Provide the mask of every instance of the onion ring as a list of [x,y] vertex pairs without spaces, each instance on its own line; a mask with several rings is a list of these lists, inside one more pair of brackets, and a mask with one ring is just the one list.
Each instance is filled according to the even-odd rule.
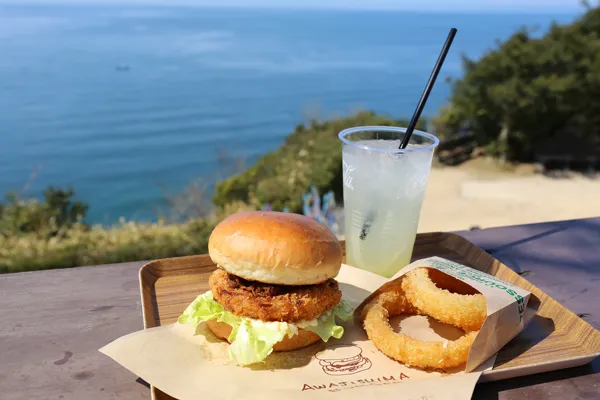
[[365,305],[361,312],[360,317],[363,321],[363,325],[368,336],[376,347],[389,357],[412,367],[442,369],[460,366],[466,363],[471,346],[478,332],[469,332],[455,341],[425,342],[411,337],[402,333],[395,333],[389,323],[389,317],[405,313],[416,313],[417,309],[410,303],[399,286],[394,286],[372,298],[370,302]]
[[453,293],[443,287],[456,291],[465,292],[467,284],[457,279],[448,276],[442,273],[434,274],[433,269],[425,268],[415,268],[403,276],[402,288],[409,302],[418,309],[420,313],[428,315],[444,323],[458,327],[466,331],[476,331],[480,329],[487,316],[487,307],[485,297],[472,289],[467,292],[479,294],[471,294]]
[[452,276],[442,272],[438,269],[426,267],[420,267],[427,270],[429,277],[435,284],[439,288],[447,290],[451,292],[465,295],[470,294],[480,294],[480,292],[468,284],[463,281]]

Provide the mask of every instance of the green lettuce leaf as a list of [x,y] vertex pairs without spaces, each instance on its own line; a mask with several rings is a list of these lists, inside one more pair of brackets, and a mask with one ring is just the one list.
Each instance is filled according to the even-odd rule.
[[230,336],[229,357],[241,365],[247,365],[263,361],[273,350],[273,346],[284,339],[286,335],[291,337],[297,334],[299,328],[311,331],[319,335],[322,340],[326,342],[332,337],[340,339],[344,332],[343,327],[336,324],[336,317],[345,320],[352,318],[353,309],[343,300],[335,307],[322,315],[318,318],[310,321],[302,321],[296,324],[283,322],[265,322],[245,317],[237,316],[226,310],[214,300],[212,292],[208,291],[195,299],[186,309],[178,319],[178,323],[196,326],[204,321],[213,320],[226,323],[233,328]]
[[349,305],[349,304],[342,300],[332,309],[323,314],[315,320],[298,323],[298,327],[307,330],[311,331],[320,336],[323,341],[327,342],[330,337],[333,337],[339,339],[343,336],[344,328],[336,324],[336,317],[344,321],[351,319],[353,315],[353,310]]
[[234,360],[241,365],[246,365],[256,363],[264,360],[268,355],[272,353],[274,345],[282,340],[290,332],[285,327],[281,330],[270,329],[267,325],[254,324],[249,319],[244,318],[241,324],[237,329],[237,333],[229,348],[229,353],[230,359]]
[[214,319],[219,322],[223,322],[233,327],[232,334],[241,323],[241,318],[226,310],[220,304],[213,300],[212,292],[208,291],[196,298],[186,309],[178,319],[179,324],[187,324],[197,326],[200,322]]

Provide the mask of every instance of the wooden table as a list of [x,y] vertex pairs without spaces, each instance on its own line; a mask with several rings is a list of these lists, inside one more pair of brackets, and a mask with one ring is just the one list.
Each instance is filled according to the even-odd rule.
[[[143,262],[131,263],[4,275],[0,275],[0,399],[149,399],[149,390],[129,372],[96,350],[121,335],[143,328],[137,273]],[[596,328],[600,327],[600,218],[470,231],[458,233],[490,252],[510,268],[527,276],[529,280],[574,312],[580,314]],[[600,399],[600,357],[586,366],[521,378],[477,385],[474,399]]]

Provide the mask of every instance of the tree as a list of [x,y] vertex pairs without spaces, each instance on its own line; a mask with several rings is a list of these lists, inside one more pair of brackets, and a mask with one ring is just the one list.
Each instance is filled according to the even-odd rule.
[[514,34],[509,39],[477,61],[463,57],[464,77],[453,84],[450,106],[443,109],[436,120],[445,123],[444,130],[458,130],[461,125],[468,124],[480,143],[486,145],[493,154],[513,160],[530,161],[534,156],[536,146],[548,138],[563,137],[567,140],[578,140],[591,145],[599,145],[600,138],[600,9],[596,7],[590,9],[572,24],[564,26],[554,24],[542,38],[532,38],[527,29],[523,28]]
[[0,203],[0,230],[1,234],[38,233],[46,234],[51,236],[56,234],[61,230],[67,229],[78,223],[82,223],[87,213],[88,205],[78,200],[72,199],[75,192],[71,189],[56,189],[50,185],[44,192],[44,198],[43,202],[33,199],[22,200],[15,194],[7,194],[5,203]]

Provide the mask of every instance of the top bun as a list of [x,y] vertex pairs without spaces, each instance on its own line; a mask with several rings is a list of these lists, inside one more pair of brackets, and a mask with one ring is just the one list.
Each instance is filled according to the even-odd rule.
[[215,227],[209,239],[208,248],[211,259],[229,273],[245,279],[271,284],[290,285],[301,285],[318,284],[336,276],[340,270],[342,259],[342,250],[338,239],[327,227],[311,218],[299,214],[276,212],[251,211],[233,214],[222,221]]

